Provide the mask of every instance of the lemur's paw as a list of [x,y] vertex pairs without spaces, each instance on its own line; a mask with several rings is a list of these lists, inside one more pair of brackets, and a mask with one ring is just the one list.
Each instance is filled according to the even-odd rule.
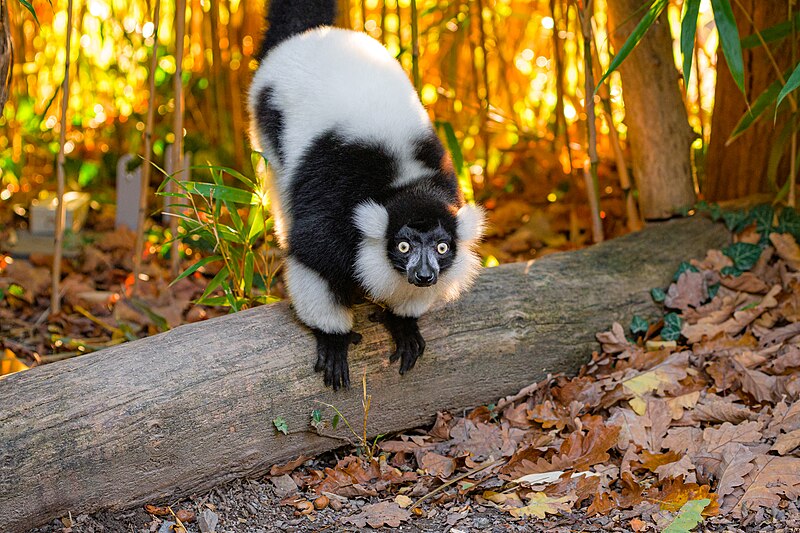
[[317,360],[315,366],[315,372],[324,372],[324,382],[326,386],[330,386],[335,390],[350,388],[349,368],[347,357],[348,348],[351,343],[356,344],[361,341],[362,336],[354,332],[343,334],[332,334],[314,330],[317,341]]
[[420,332],[417,323],[417,319],[412,317],[401,317],[387,311],[385,315],[384,322],[387,328],[391,334],[396,344],[396,350],[390,357],[390,362],[394,362],[400,359],[400,374],[404,374],[415,366],[416,361],[424,352],[426,345],[425,341]]

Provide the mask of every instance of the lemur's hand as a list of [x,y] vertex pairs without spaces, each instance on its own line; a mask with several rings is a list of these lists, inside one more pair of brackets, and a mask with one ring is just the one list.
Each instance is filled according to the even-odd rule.
[[418,358],[423,354],[426,344],[419,330],[416,317],[400,317],[387,310],[383,316],[383,320],[385,325],[391,334],[396,344],[396,350],[390,357],[390,362],[394,362],[400,359],[400,374],[404,374],[413,368]]
[[332,386],[335,391],[341,388],[350,388],[349,368],[347,357],[348,348],[350,344],[358,344],[363,336],[354,332],[343,334],[332,334],[323,332],[319,330],[313,330],[317,341],[317,361],[314,368],[316,372],[324,371],[324,382],[326,386]]

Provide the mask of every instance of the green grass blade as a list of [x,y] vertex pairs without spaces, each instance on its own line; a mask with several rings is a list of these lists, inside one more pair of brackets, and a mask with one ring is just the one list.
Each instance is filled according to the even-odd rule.
[[[749,110],[746,111],[739,121],[726,142],[726,146],[733,142],[739,136],[752,126],[777,98],[781,88],[781,84],[780,80],[776,80],[767,87],[757,98],[752,104]],[[783,75],[788,75],[788,72]]]
[[784,98],[790,93],[796,89],[800,86],[800,63],[798,63],[795,68],[785,85],[780,92],[777,99],[776,108],[775,112],[777,116],[777,110],[781,103]]
[[655,22],[668,4],[668,0],[654,0],[642,19],[637,25],[631,34],[617,53],[608,68],[599,81],[594,91],[595,94],[602,84],[619,66],[627,57],[641,40],[646,33]]
[[744,70],[742,52],[738,29],[729,0],[711,0],[713,11],[722,49],[726,62],[736,84],[742,93],[746,96],[746,92],[744,86]]
[[248,250],[245,255],[243,278],[244,284],[244,295],[247,296],[251,295],[254,270],[254,254],[252,250]]
[[701,0],[687,0],[686,5],[686,12],[681,23],[680,46],[683,59],[682,67],[683,71],[684,87],[688,87],[688,82],[690,77],[693,59],[693,55],[697,22]]

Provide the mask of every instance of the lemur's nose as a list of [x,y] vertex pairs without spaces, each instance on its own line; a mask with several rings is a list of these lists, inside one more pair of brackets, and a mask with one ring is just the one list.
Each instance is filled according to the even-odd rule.
[[426,273],[419,273],[419,272],[415,274],[415,284],[419,286],[428,286],[433,285],[436,281],[436,276],[434,272]]

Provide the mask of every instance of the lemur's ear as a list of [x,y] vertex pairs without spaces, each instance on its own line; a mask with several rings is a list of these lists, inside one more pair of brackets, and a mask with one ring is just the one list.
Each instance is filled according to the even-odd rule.
[[466,204],[461,207],[457,213],[457,224],[458,242],[472,243],[480,239],[483,235],[485,224],[485,213],[482,207],[472,204]]
[[388,212],[385,207],[371,200],[368,200],[358,205],[355,210],[354,217],[355,226],[360,230],[364,237],[376,239],[384,239],[388,228],[389,218]]

